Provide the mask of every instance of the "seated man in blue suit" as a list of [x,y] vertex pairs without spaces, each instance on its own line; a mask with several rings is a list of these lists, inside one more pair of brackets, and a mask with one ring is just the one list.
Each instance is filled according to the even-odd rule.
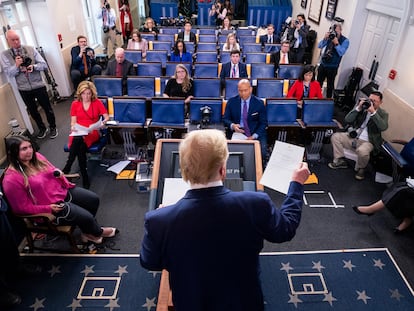
[[269,24],[267,27],[267,34],[263,35],[260,36],[260,42],[262,45],[263,46],[267,43],[271,44],[275,44],[280,43],[280,39],[278,35],[274,33],[274,26],[273,24]]
[[248,76],[246,66],[247,65],[240,62],[240,51],[238,50],[232,50],[230,53],[230,62],[223,64],[220,74],[221,82],[223,88],[225,84],[225,78],[247,78]]
[[267,118],[266,109],[263,101],[259,98],[253,95],[252,94],[252,87],[247,79],[241,79],[238,84],[238,95],[229,99],[226,105],[225,112],[223,118],[224,125],[227,130],[227,138],[231,139],[233,133],[240,133],[245,135],[250,140],[256,139],[260,141],[263,162],[265,161],[267,154],[267,134],[266,130],[267,126]]
[[213,129],[191,131],[181,143],[179,148],[180,166],[183,179],[190,184],[191,189],[175,204],[148,212],[145,217],[145,232],[140,253],[141,265],[150,270],[168,269],[173,302],[175,310],[186,311],[219,310],[255,311],[264,310],[264,302],[259,275],[259,254],[263,247],[264,239],[276,243],[292,240],[300,221],[302,204],[303,185],[309,175],[307,164],[303,163],[294,171],[286,198],[280,209],[276,208],[268,195],[261,192],[234,192],[223,187],[223,181],[226,176],[226,166],[228,155],[227,140],[221,131]]

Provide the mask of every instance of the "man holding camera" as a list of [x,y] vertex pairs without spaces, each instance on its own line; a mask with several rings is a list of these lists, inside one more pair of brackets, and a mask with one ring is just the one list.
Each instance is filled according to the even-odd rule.
[[101,38],[103,46],[103,52],[107,54],[108,48],[108,40],[111,40],[112,46],[114,53],[118,46],[116,40],[116,36],[118,32],[116,28],[116,14],[114,9],[110,7],[110,4],[105,0],[104,1],[100,12],[97,17],[102,19],[102,31]]
[[317,79],[321,86],[322,87],[325,79],[327,79],[327,85],[326,98],[332,98],[334,87],[335,78],[337,74],[340,63],[343,56],[347,50],[349,46],[349,41],[346,37],[342,35],[342,26],[339,24],[334,24],[331,28],[325,35],[324,39],[321,40],[318,44],[318,48],[322,49],[322,55],[319,66],[318,71]]
[[349,149],[353,149],[357,154],[357,159],[355,167],[356,174],[355,178],[362,181],[365,177],[365,169],[370,159],[371,151],[374,155],[379,153],[381,149],[382,140],[381,132],[388,128],[388,113],[380,107],[383,96],[381,92],[375,91],[370,94],[369,99],[361,99],[354,109],[345,116],[345,121],[352,126],[352,129],[346,132],[338,132],[333,134],[331,138],[334,160],[327,165],[332,169],[347,168],[347,163],[344,157],[344,148]]
[[[36,123],[39,131],[37,137],[40,139],[45,138],[50,129],[50,138],[54,138],[58,136],[56,125],[54,112],[51,105],[45,84],[42,78],[41,71],[47,70],[47,64],[38,51],[34,47],[21,45],[20,38],[16,31],[9,29],[6,33],[6,38],[10,48],[1,53],[1,62],[3,69],[9,78],[15,78],[18,90],[26,106],[29,113]],[[49,124],[49,129],[46,127],[38,110],[37,103],[42,107],[46,115],[47,120]]]

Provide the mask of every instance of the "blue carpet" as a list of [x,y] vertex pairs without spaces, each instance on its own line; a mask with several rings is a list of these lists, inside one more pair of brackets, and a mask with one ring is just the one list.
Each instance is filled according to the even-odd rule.
[[[260,256],[263,286],[267,311],[280,310],[342,310],[346,311],[371,310],[414,310],[414,294],[399,271],[387,249],[371,249],[369,250],[354,250],[296,253],[265,253]],[[24,257],[25,262],[41,265],[42,271],[40,275],[16,282],[15,286],[24,299],[18,310],[137,310],[155,311],[156,307],[160,277],[160,272],[148,272],[140,267],[138,255],[41,255],[28,255]]]

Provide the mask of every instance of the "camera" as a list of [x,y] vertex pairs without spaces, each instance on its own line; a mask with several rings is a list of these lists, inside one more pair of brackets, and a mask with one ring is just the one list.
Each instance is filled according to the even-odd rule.
[[211,123],[212,111],[211,107],[207,106],[204,106],[200,108],[201,119],[200,124],[200,128],[204,128],[209,124]]
[[361,106],[362,110],[366,111],[364,110],[366,110],[372,105],[372,101],[369,99],[363,99],[363,101]]
[[300,24],[299,20],[295,20],[294,23],[295,25],[299,25]]
[[359,135],[358,134],[356,130],[356,129],[351,126],[350,125],[347,129],[348,134],[350,138],[355,138]]
[[330,27],[328,32],[329,34],[328,36],[330,40],[332,40],[337,37],[337,34],[335,30],[336,26],[336,24],[335,24]]
[[27,56],[21,56],[23,60],[23,61],[20,66],[25,67],[27,67],[31,65],[32,61],[33,60],[29,57]]

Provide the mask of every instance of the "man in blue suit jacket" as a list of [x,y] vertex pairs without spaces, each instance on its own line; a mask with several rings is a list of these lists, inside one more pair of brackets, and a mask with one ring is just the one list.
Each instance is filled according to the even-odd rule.
[[233,192],[223,187],[223,181],[226,175],[226,164],[228,157],[227,141],[222,131],[212,129],[191,131],[181,143],[179,148],[180,164],[183,179],[189,183],[191,188],[176,204],[148,212],[145,217],[145,233],[140,254],[141,265],[150,270],[168,269],[175,311],[217,311],[221,310],[254,311],[264,310],[263,297],[259,275],[259,254],[263,247],[264,239],[278,244],[292,239],[300,222],[303,192],[303,185],[310,173],[305,162],[294,172],[286,198],[281,208],[277,209],[267,194],[256,192]]
[[221,82],[223,88],[225,85],[225,78],[246,78],[248,77],[246,65],[240,62],[240,51],[238,50],[232,50],[230,53],[230,62],[223,64],[220,74]]
[[[230,140],[234,132],[243,134],[247,136],[247,139],[251,140],[255,139],[260,141],[262,156],[263,162],[266,158],[267,154],[267,134],[266,130],[267,126],[267,120],[266,109],[263,101],[259,98],[253,95],[252,94],[252,88],[249,81],[246,79],[241,79],[238,84],[238,95],[229,99],[226,105],[225,112],[223,118],[223,122],[226,129],[227,138]],[[245,100],[248,108],[247,115],[247,127],[244,123],[242,116],[243,106]],[[248,132],[246,131],[248,126]]]

